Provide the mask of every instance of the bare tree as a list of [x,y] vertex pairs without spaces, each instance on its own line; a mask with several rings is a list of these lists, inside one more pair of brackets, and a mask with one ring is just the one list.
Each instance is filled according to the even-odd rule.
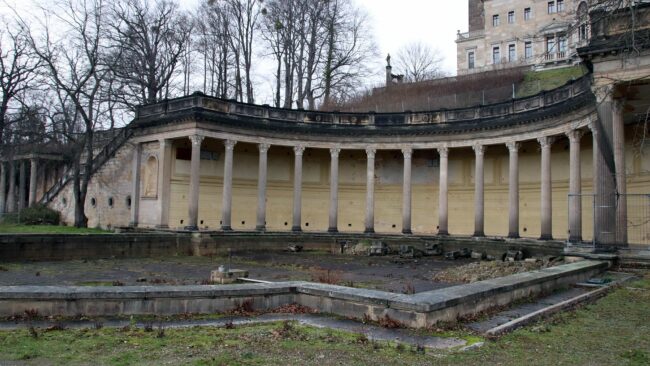
[[6,31],[0,31],[0,92],[2,93],[0,103],[0,144],[4,144],[5,140],[5,129],[9,123],[8,114],[11,103],[23,93],[35,88],[34,82],[37,76],[37,71],[41,64],[40,59],[34,56],[26,36],[22,29],[10,29],[8,25]]
[[395,69],[404,74],[407,81],[416,82],[437,78],[443,76],[442,63],[444,59],[440,51],[428,45],[421,42],[414,42],[405,45],[399,49],[395,56]]
[[[75,206],[74,225],[78,227],[86,227],[85,203],[88,185],[93,167],[93,143],[94,131],[100,117],[100,91],[104,84],[110,69],[102,63],[103,54],[106,50],[107,35],[106,28],[106,9],[102,0],[68,0],[55,3],[51,9],[44,9],[46,18],[42,23],[43,29],[40,36],[35,36],[30,32],[26,21],[21,22],[34,52],[44,65],[53,90],[62,105],[61,109],[65,111],[68,122],[76,127],[73,131],[65,130],[67,141],[70,142],[73,168],[73,193]],[[54,33],[66,35],[58,39],[54,38]],[[58,25],[55,32],[51,24],[53,20]]]
[[169,97],[170,83],[177,72],[187,49],[192,29],[192,20],[180,10],[177,3],[167,0],[119,0],[114,3],[111,9],[111,14],[114,19],[111,28],[111,70],[116,78],[124,85],[124,103],[132,107],[138,104],[153,103]]
[[333,0],[328,2],[328,8],[325,16],[327,20],[326,37],[327,41],[322,83],[323,93],[323,106],[328,106],[335,99],[339,99],[351,96],[358,86],[369,73],[366,67],[368,58],[376,57],[377,53],[376,47],[370,34],[367,14],[361,8],[355,8],[349,0]]
[[231,88],[231,76],[233,59],[233,55],[230,46],[230,19],[224,9],[224,5],[219,2],[204,2],[197,10],[195,17],[197,33],[197,39],[195,42],[197,52],[203,56],[203,81],[204,79],[203,91],[227,99]]
[[244,83],[247,103],[254,103],[254,90],[252,78],[253,48],[256,31],[259,26],[259,17],[261,13],[261,0],[215,0],[223,2],[225,11],[231,19],[230,26],[230,45],[235,57],[236,75],[236,93],[239,100],[243,101]]

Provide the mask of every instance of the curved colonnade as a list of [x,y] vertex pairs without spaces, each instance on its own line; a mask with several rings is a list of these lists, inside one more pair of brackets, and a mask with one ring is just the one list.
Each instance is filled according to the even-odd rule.
[[[557,137],[568,137],[570,142],[569,205],[569,232],[571,241],[582,241],[581,202],[580,141],[585,132],[593,129],[597,116],[588,76],[554,90],[530,97],[499,104],[465,109],[385,114],[333,113],[277,109],[222,100],[198,94],[140,108],[132,127],[136,129],[134,140],[140,150],[143,143],[158,140],[161,158],[157,181],[162,188],[160,221],[157,227],[169,227],[169,193],[171,142],[176,139],[189,139],[191,143],[191,157],[188,199],[188,229],[197,230],[200,182],[201,146],[206,139],[222,140],[224,145],[224,162],[221,216],[221,230],[231,230],[233,154],[236,143],[257,144],[259,155],[257,191],[256,230],[266,230],[267,201],[268,151],[276,146],[292,147],[294,157],[292,231],[302,231],[301,209],[303,157],[306,149],[328,149],[330,154],[328,232],[338,232],[338,216],[339,154],[347,150],[364,150],[366,155],[365,232],[375,232],[375,153],[384,150],[399,150],[403,159],[402,202],[402,233],[411,234],[412,196],[412,154],[418,150],[435,150],[439,157],[438,235],[448,235],[448,158],[459,148],[472,148],[475,156],[474,209],[474,236],[483,236],[485,232],[484,178],[484,155],[486,150],[498,145],[507,147],[509,156],[508,173],[508,237],[519,238],[519,169],[518,156],[521,142],[536,140],[541,150],[541,239],[552,239],[552,213],[551,146]],[[134,179],[133,195],[136,206],[131,211],[133,225],[138,225],[139,179]],[[134,154],[134,176],[140,176],[141,154]]]

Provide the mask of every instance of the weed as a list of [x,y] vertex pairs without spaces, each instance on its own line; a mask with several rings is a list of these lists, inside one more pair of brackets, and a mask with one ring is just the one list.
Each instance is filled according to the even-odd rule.
[[112,282],[112,285],[115,286],[124,286],[124,283],[118,280],[116,280]]
[[159,338],[164,338],[165,336],[165,329],[163,325],[161,324],[160,324],[157,331],[156,337]]
[[103,328],[103,323],[99,321],[95,321],[97,322],[94,322],[93,326],[95,330],[99,330]]
[[59,323],[54,323],[54,324],[50,326],[45,329],[45,332],[56,331],[61,331],[65,330],[65,326],[63,324]]
[[152,332],[153,330],[153,324],[150,322],[148,322],[144,324],[144,331],[147,332]]
[[396,345],[396,351],[401,353],[402,352],[405,350],[405,347],[403,343],[399,342]]
[[2,266],[0,266],[0,272],[7,272],[8,270],[8,269]]
[[253,303],[252,299],[247,299],[242,302],[236,302],[235,304],[235,308],[231,311],[229,312],[232,314],[246,316],[250,315],[255,314]]
[[362,334],[357,335],[356,339],[356,343],[365,344],[367,344],[369,340],[365,334],[364,333],[360,333]]
[[25,311],[24,309],[25,317],[28,320],[30,320],[38,318],[38,310],[36,309],[26,309]]
[[328,284],[337,284],[341,282],[341,274],[339,271],[335,271],[328,269],[324,269],[319,267],[315,267],[311,269],[311,281]]
[[373,321],[369,315],[364,313],[362,319],[362,323],[365,324],[372,323]]
[[234,329],[235,327],[235,326],[232,321],[229,321],[225,323],[224,328],[227,329]]
[[379,318],[378,322],[380,326],[391,329],[402,328],[403,324],[397,320],[393,319],[388,315],[386,315],[382,318]]
[[412,352],[416,354],[419,354],[424,355],[425,353],[425,347],[422,345],[418,344],[412,348]]
[[30,326],[29,329],[29,333],[31,337],[35,339],[38,338],[38,334],[36,330],[33,326]]
[[412,281],[408,281],[404,286],[402,293],[403,291],[403,293],[408,295],[415,294],[415,287]]

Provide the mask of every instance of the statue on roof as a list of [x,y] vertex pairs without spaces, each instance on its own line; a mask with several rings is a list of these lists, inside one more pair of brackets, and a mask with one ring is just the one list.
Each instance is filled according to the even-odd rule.
[[391,57],[389,53],[388,52],[386,59],[387,63],[387,67],[391,67],[390,61]]

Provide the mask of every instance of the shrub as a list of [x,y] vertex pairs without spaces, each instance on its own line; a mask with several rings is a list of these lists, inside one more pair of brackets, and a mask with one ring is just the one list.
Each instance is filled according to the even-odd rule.
[[60,216],[59,212],[49,208],[42,204],[37,204],[30,207],[26,208],[20,211],[19,215],[19,219],[20,223],[30,225],[41,225],[45,224],[54,225],[58,225],[60,220]]

